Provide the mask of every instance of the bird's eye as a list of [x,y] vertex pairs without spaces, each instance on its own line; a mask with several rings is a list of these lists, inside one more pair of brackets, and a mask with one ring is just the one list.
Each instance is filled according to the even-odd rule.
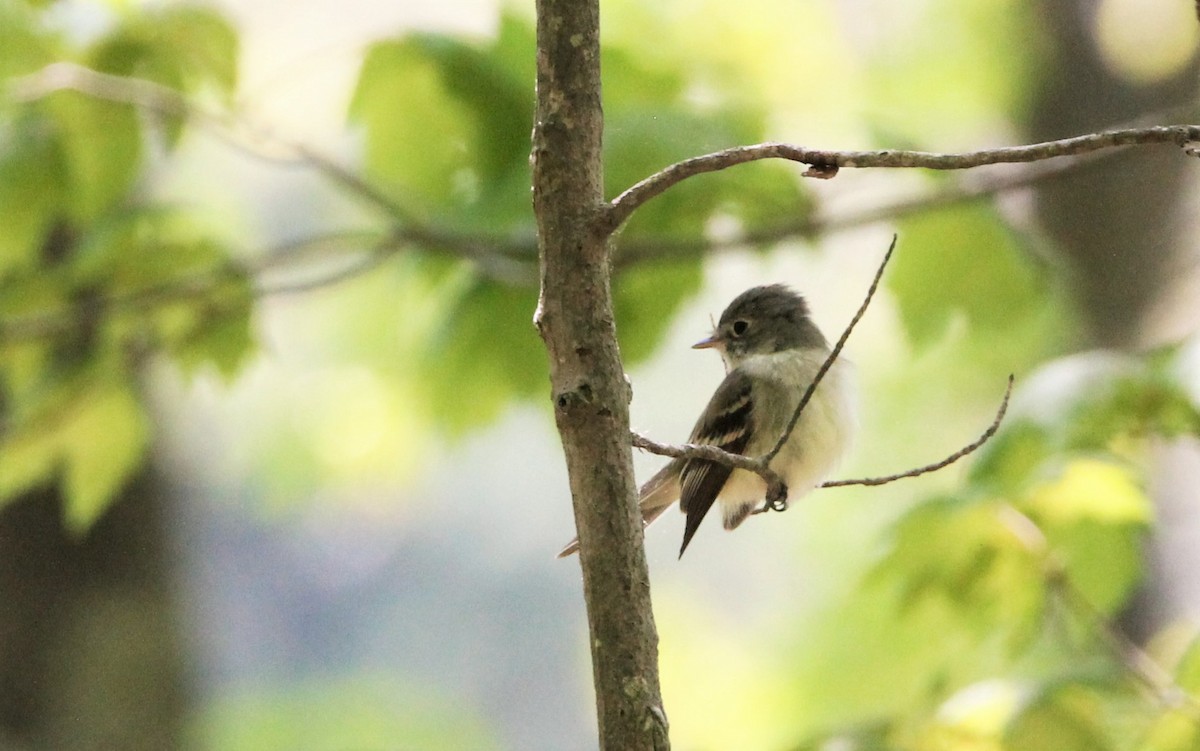
[[732,332],[734,336],[740,336],[744,334],[748,328],[749,324],[746,320],[736,320],[732,326]]

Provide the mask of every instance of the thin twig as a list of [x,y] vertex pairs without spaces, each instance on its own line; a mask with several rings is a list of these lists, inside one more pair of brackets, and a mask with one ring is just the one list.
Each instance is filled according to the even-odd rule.
[[1059,565],[1049,569],[1045,575],[1048,585],[1070,609],[1089,623],[1102,639],[1112,655],[1127,673],[1149,690],[1163,707],[1171,709],[1186,709],[1188,715],[1194,719],[1200,719],[1200,701],[1177,684],[1171,675],[1137,644],[1127,636],[1100,611],[1072,581],[1063,567]]
[[8,96],[19,101],[35,101],[61,91],[73,91],[101,100],[127,104],[155,114],[184,118],[208,131],[240,151],[256,158],[287,165],[311,167],[354,196],[374,206],[401,228],[395,230],[410,240],[438,246],[475,260],[491,254],[535,258],[536,249],[532,240],[474,236],[433,228],[418,220],[412,212],[377,185],[309,145],[284,138],[252,124],[238,114],[210,110],[196,103],[177,90],[148,80],[104,73],[73,63],[57,62],[11,82],[7,89]]
[[810,165],[809,177],[831,178],[842,168],[919,168],[939,170],[959,170],[1000,163],[1031,162],[1133,145],[1172,144],[1183,147],[1200,139],[1200,125],[1175,125],[1112,130],[1041,143],[952,154],[901,150],[847,151],[811,149],[786,143],[767,143],[731,148],[678,162],[644,179],[614,198],[599,219],[598,232],[611,233],[620,227],[639,207],[676,184],[694,176],[764,159],[782,159]]
[[918,476],[945,468],[977,450],[993,437],[997,431],[1006,413],[1014,382],[1014,376],[1009,374],[1006,390],[998,410],[992,422],[978,439],[938,462],[896,474],[881,477],[830,481],[822,483],[820,487],[825,488],[859,485],[864,486],[876,486],[890,483],[902,479]]
[[658,443],[636,432],[631,432],[631,442],[634,447],[659,455],[668,457],[706,460],[759,474],[769,485],[782,482],[778,475],[761,460],[725,451],[718,446],[705,444],[682,444],[678,445]]
[[[253,262],[229,261],[141,288],[114,292],[87,301],[88,310],[111,312],[134,310],[145,311],[182,300],[204,296],[231,279],[250,281],[252,294],[259,298],[313,291],[334,285],[368,272],[418,242],[402,229],[381,238],[378,232],[352,231],[322,235],[282,244],[262,254]],[[0,345],[55,336],[76,326],[86,312],[84,304],[68,302],[60,306],[23,314],[0,317]],[[268,279],[287,273],[289,267],[317,249],[338,246],[360,246],[360,256],[333,269],[326,269],[298,281],[272,281]],[[532,285],[536,279],[536,269],[532,264],[505,257],[481,257],[476,260],[477,267],[492,279],[511,284]],[[443,246],[432,246],[434,251]]]
[[618,270],[653,262],[674,260],[782,242],[791,239],[824,235],[876,223],[895,220],[929,211],[947,208],[1054,180],[1113,156],[1120,152],[1108,151],[1082,155],[1077,159],[1034,163],[1016,172],[994,176],[971,184],[961,181],[938,187],[921,195],[903,198],[874,206],[856,206],[847,211],[824,216],[819,213],[807,213],[796,219],[769,226],[754,228],[732,238],[714,239],[707,238],[639,237],[622,236],[618,238],[613,266]]
[[[768,466],[787,442],[805,409],[823,378],[836,361],[853,330],[864,314],[876,291],[896,245],[897,236],[893,235],[892,240],[878,268],[870,286],[859,308],[825,359],[799,401],[785,429],[769,452],[761,460],[764,466]],[[766,508],[777,511],[786,510],[786,487],[779,485],[769,485],[766,500]]]
[[307,279],[270,283],[257,279],[254,284],[254,295],[262,297],[306,293],[329,287],[350,279],[355,278],[377,267],[394,255],[385,242],[380,244],[341,268]]
[[1042,571],[1047,590],[1093,630],[1100,638],[1118,663],[1135,681],[1143,685],[1164,708],[1182,711],[1194,721],[1200,720],[1200,701],[1177,683],[1171,674],[1117,627],[1106,614],[1101,611],[1071,579],[1066,566],[1050,547],[1047,537],[1035,521],[1011,504],[1002,504],[1001,509],[1006,525],[1029,552],[1042,560]]

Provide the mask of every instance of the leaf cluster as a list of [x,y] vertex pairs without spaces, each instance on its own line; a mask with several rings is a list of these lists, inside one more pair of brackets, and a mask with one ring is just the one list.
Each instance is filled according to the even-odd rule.
[[928,636],[962,651],[947,657],[943,670],[928,673],[920,701],[872,723],[809,739],[801,749],[827,748],[834,737],[862,749],[1189,749],[1200,739],[1200,707],[1195,684],[1196,644],[1179,648],[1177,635],[1158,638],[1159,649],[1147,654],[1126,640],[1116,623],[1145,574],[1142,548],[1155,515],[1144,488],[1144,453],[1163,438],[1200,437],[1200,406],[1179,378],[1178,351],[1169,348],[1139,358],[1095,353],[1067,357],[1048,365],[1028,379],[1015,415],[982,452],[961,489],[919,501],[892,525],[884,551],[865,578],[864,591],[881,597],[899,624],[924,624],[939,631]]
[[[149,163],[178,146],[183,126],[182,114],[157,120],[127,104],[105,101],[64,90],[29,100],[14,95],[0,101],[0,502],[57,477],[64,487],[66,522],[75,530],[85,529],[140,465],[151,438],[150,421],[138,384],[139,367],[151,353],[164,354],[187,372],[209,366],[232,378],[250,350],[250,283],[231,261],[228,251],[184,212],[146,197],[140,183]],[[213,10],[177,4],[111,14],[103,32],[82,43],[55,30],[37,8],[20,2],[0,3],[0,74],[11,84],[61,61],[73,61],[107,73],[146,78],[189,95],[229,97],[236,82],[237,38],[231,27]]]

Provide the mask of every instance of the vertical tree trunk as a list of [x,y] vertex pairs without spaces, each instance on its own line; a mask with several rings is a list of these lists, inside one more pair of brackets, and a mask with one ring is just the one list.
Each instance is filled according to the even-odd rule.
[[666,718],[662,708],[657,668],[657,647],[629,439],[629,389],[625,380],[616,339],[611,296],[607,235],[594,229],[603,208],[601,149],[603,118],[601,103],[598,0],[537,0],[537,106],[533,144],[533,191],[541,264],[541,292],[535,320],[548,350],[556,421],[563,442],[581,547],[580,557],[588,616],[601,750],[668,749]]
[[[1178,149],[1167,147],[1159,149],[1137,149],[1082,170],[1072,177],[1047,183],[1037,189],[1037,217],[1064,254],[1074,275],[1074,290],[1094,345],[1129,349],[1138,345],[1145,314],[1177,275],[1184,215],[1180,203],[1189,196],[1182,188],[1193,163],[1179,157]],[[1099,5],[1091,0],[1040,0],[1038,10],[1051,45],[1051,59],[1038,69],[1041,76],[1026,127],[1031,140],[1047,140],[1116,126],[1141,116],[1195,100],[1198,59],[1165,79],[1140,85],[1121,79],[1105,65],[1095,40],[1095,15]]]
[[63,530],[61,500],[53,489],[30,493],[0,509],[0,748],[36,751],[167,751],[178,747],[185,702],[183,660],[165,548],[161,490],[148,473],[137,479],[80,540]]

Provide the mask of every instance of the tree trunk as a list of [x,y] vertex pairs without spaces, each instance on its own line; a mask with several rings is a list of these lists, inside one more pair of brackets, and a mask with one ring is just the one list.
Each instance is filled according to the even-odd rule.
[[184,707],[183,664],[161,521],[162,494],[154,481],[143,474],[80,540],[63,530],[61,500],[53,489],[30,493],[0,509],[0,748],[39,751],[163,751],[178,747]]
[[595,228],[604,209],[601,152],[603,120],[600,81],[598,0],[537,0],[537,105],[533,147],[533,197],[537,223],[542,286],[535,321],[549,353],[553,404],[568,468],[578,535],[589,626],[601,750],[668,749],[667,724],[661,700],[657,668],[657,643],[632,465],[628,405],[630,392],[623,373],[613,320],[607,235]]

